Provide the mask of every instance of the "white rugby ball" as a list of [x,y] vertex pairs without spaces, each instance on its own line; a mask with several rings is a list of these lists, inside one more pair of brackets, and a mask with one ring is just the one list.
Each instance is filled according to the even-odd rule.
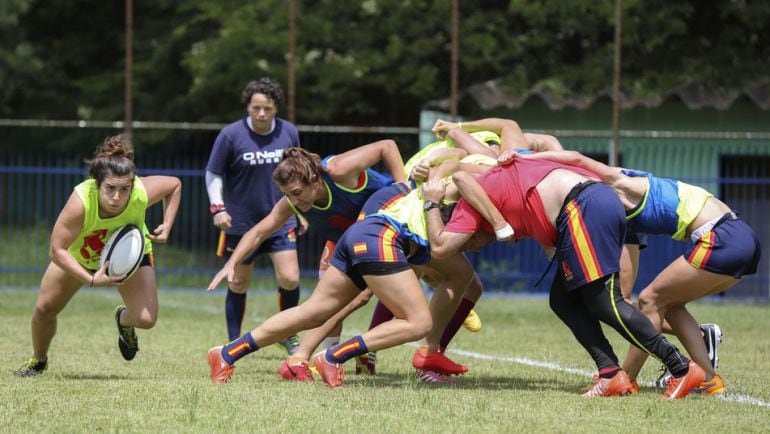
[[126,275],[124,280],[129,278],[138,269],[144,254],[145,240],[142,232],[138,227],[129,224],[114,231],[102,251],[100,262],[100,266],[103,266],[105,262],[109,261],[109,265],[107,271],[107,275],[112,276]]

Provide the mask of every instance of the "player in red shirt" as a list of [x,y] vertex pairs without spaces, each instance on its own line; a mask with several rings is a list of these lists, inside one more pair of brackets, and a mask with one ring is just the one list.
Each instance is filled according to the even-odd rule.
[[[482,238],[478,233],[497,233],[498,238],[534,238],[555,258],[559,269],[550,289],[550,306],[594,360],[599,372],[597,382],[584,397],[623,395],[633,393],[634,387],[619,365],[618,359],[600,327],[602,322],[614,328],[631,343],[661,360],[674,375],[664,395],[668,398],[683,398],[706,377],[703,370],[691,362],[663,337],[640,311],[624,301],[617,279],[620,255],[626,230],[625,212],[622,204],[611,188],[594,180],[596,176],[584,170],[551,162],[515,158],[507,165],[494,168],[477,179],[471,175],[459,172],[452,177],[463,195],[445,228],[438,213],[429,209],[427,219],[431,254],[437,259],[461,250],[467,243]],[[444,188],[440,183],[429,182],[422,186],[425,200],[441,200]]]

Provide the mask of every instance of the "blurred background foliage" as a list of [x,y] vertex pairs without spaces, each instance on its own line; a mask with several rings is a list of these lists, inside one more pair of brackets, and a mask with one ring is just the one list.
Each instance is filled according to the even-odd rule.
[[[309,124],[417,126],[425,102],[449,95],[451,0],[313,0],[297,0],[296,122]],[[239,93],[247,81],[265,75],[277,78],[287,88],[288,4],[285,0],[242,1],[238,0],[134,1],[134,120],[228,122],[243,114]],[[66,0],[3,0],[0,4],[0,117],[47,119],[120,120],[123,115],[124,58],[124,3],[120,1]],[[594,95],[612,84],[614,1],[585,2],[576,0],[504,1],[480,0],[460,2],[459,89],[491,79],[501,79],[505,90],[522,93],[532,89],[546,89],[555,94]],[[623,0],[623,89],[641,97],[658,95],[678,85],[696,82],[715,92],[734,92],[757,83],[767,83],[770,69],[770,2],[741,0]]]

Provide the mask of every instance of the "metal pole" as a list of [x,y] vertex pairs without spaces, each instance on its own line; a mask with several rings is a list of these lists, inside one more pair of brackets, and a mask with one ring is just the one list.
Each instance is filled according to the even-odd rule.
[[133,127],[132,110],[132,80],[133,58],[133,0],[125,0],[125,63],[125,77],[124,100],[124,138],[128,143],[132,143],[132,131]]
[[293,123],[296,123],[295,100],[295,74],[296,38],[296,0],[289,0],[289,43],[288,66],[288,120]]
[[458,113],[458,71],[459,49],[459,0],[453,0],[452,3],[451,30],[451,62],[450,95],[450,114],[452,121],[456,120]]
[[614,72],[613,95],[612,122],[612,140],[610,145],[609,158],[609,165],[614,166],[619,166],[620,126],[620,92],[621,70],[621,45],[622,23],[622,0],[616,0],[615,9],[615,22],[614,47]]

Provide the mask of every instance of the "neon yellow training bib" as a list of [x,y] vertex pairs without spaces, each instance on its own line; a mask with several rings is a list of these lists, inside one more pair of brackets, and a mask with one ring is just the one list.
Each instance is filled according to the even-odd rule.
[[152,253],[152,244],[148,236],[149,233],[144,221],[148,200],[147,192],[139,177],[135,177],[134,183],[126,209],[119,215],[109,218],[103,219],[99,217],[98,190],[95,179],[91,178],[79,184],[74,189],[83,203],[85,210],[85,215],[83,225],[76,239],[67,249],[85,269],[94,270],[98,269],[102,250],[106,242],[115,230],[128,224],[133,224],[141,229],[145,237],[145,254]]

